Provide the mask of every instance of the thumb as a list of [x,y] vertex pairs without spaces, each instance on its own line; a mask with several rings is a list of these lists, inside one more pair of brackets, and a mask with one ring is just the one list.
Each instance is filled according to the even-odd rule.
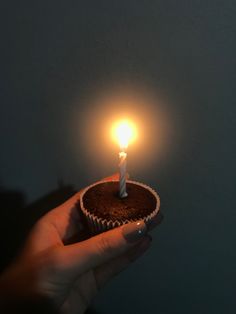
[[144,221],[138,221],[136,222],[130,223],[98,235],[79,243],[73,244],[60,248],[57,254],[57,260],[61,269],[65,271],[67,275],[73,277],[83,273],[108,261],[127,252],[131,248],[141,241],[145,236],[147,232],[147,227]]

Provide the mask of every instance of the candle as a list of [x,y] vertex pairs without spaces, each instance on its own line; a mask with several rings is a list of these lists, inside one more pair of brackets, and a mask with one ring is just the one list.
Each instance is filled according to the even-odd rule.
[[119,167],[119,194],[121,198],[124,198],[128,196],[126,189],[126,173],[127,155],[126,150],[131,139],[132,141],[136,135],[135,128],[133,124],[129,121],[128,120],[124,120],[118,123],[117,123],[114,129],[115,136],[118,141],[120,148],[119,156],[120,160]]
[[127,153],[123,151],[119,153],[120,161],[119,167],[120,171],[118,172],[120,173],[119,180],[119,194],[121,198],[124,198],[128,196],[127,192],[126,191],[126,163]]

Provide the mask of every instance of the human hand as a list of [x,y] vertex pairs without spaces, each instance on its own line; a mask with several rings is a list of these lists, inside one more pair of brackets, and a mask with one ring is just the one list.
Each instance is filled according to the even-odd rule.
[[[161,213],[156,217],[151,226],[147,226],[143,221],[128,224],[93,237],[80,242],[71,243],[71,239],[75,237],[79,240],[79,231],[83,232],[83,227],[77,205],[81,192],[79,192],[63,204],[49,212],[38,221],[29,236],[21,255],[15,263],[4,273],[0,279],[0,290],[4,290],[5,296],[9,298],[16,296],[19,299],[43,297],[51,301],[59,312],[67,314],[84,313],[90,304],[93,298],[106,282],[126,268],[149,248],[151,242],[151,238],[148,234],[149,230],[160,223],[162,219]],[[107,180],[116,179],[117,175],[105,179]]]

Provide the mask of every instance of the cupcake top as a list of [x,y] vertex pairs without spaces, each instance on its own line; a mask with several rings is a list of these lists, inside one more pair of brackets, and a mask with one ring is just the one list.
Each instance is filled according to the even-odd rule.
[[149,189],[137,184],[131,182],[127,182],[126,187],[128,195],[126,198],[119,198],[119,181],[111,181],[109,182],[102,182],[95,185],[91,187],[87,190],[83,196],[83,204],[85,208],[96,216],[103,219],[115,221],[114,220],[120,221],[121,220],[137,220],[142,219],[152,213],[156,209],[157,205],[157,199]]

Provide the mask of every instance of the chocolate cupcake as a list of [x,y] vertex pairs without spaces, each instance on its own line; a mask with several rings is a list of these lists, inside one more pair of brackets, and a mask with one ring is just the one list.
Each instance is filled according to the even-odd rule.
[[122,225],[133,221],[143,220],[147,223],[151,223],[152,219],[157,215],[160,207],[160,199],[156,192],[151,188],[141,183],[128,180],[126,186],[128,196],[124,198],[119,198],[119,181],[114,180],[112,181],[101,181],[86,188],[82,193],[80,200],[80,206],[85,217],[88,223],[89,228],[92,234],[96,234]]

